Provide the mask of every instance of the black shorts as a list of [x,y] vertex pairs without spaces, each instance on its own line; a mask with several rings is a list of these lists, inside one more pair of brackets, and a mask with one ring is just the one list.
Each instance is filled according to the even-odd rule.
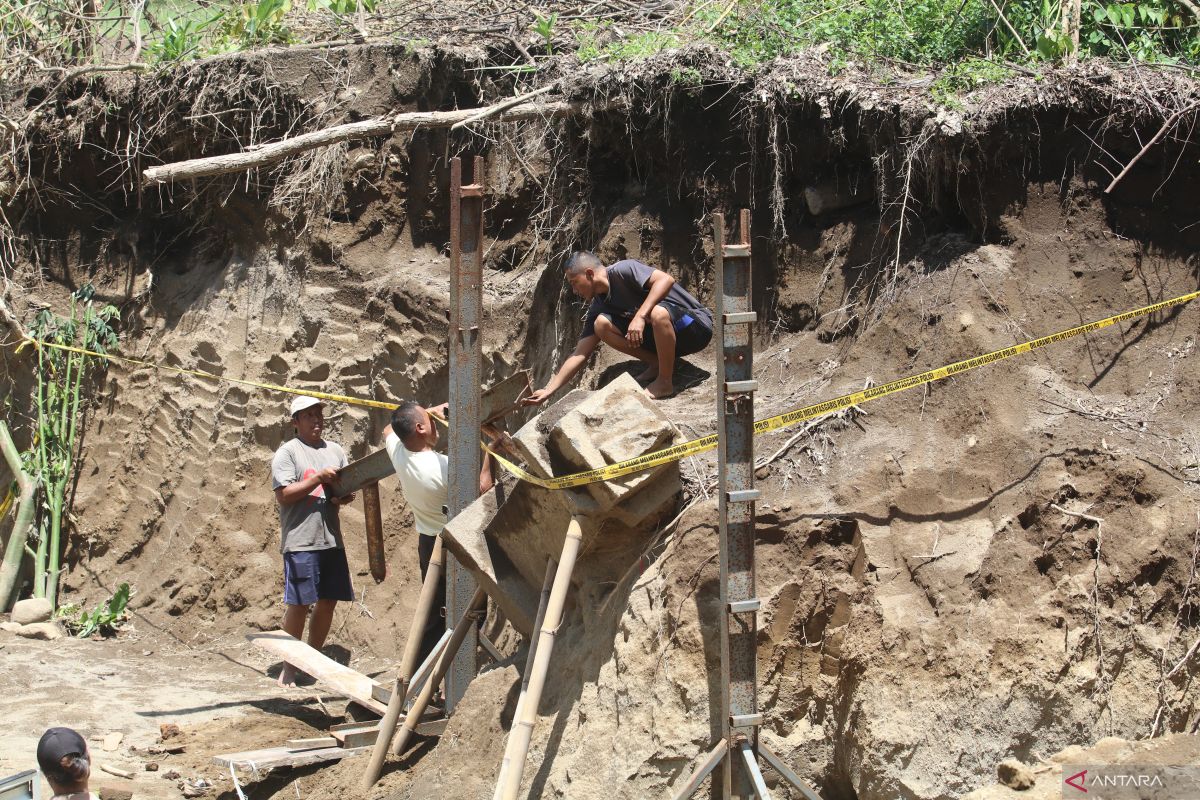
[[[667,310],[670,315],[676,338],[676,358],[698,353],[709,345],[713,334],[712,329],[693,311],[670,301],[659,301],[658,306]],[[624,336],[627,332],[632,318],[615,317],[606,311],[598,316],[605,316]],[[648,325],[644,330],[642,347],[651,352],[657,352],[652,327]]]

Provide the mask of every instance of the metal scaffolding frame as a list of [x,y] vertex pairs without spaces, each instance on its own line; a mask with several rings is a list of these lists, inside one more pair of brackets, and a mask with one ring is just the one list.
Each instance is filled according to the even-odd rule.
[[[448,517],[452,518],[477,499],[481,456],[478,437],[482,421],[481,410],[482,346],[481,342],[483,201],[485,174],[483,157],[476,156],[469,160],[470,182],[464,183],[462,159],[455,157],[451,163],[451,254],[449,357],[449,462]],[[451,713],[478,672],[476,628],[471,625],[446,675],[445,697],[447,714]],[[472,612],[471,602],[476,590],[474,577],[447,552],[446,622],[449,630],[466,614]]]
[[726,245],[724,214],[714,213],[713,222],[717,279],[715,338],[722,348],[717,384],[721,607],[720,637],[721,671],[720,738],[676,795],[676,800],[692,797],[709,774],[721,767],[713,782],[714,793],[726,800],[770,799],[758,761],[760,756],[809,800],[821,799],[758,740],[763,719],[757,708],[756,616],[762,602],[756,595],[754,549],[755,503],[760,494],[754,487],[754,394],[758,384],[753,378],[753,326],[758,317],[753,310],[749,209],[739,213],[737,241]]

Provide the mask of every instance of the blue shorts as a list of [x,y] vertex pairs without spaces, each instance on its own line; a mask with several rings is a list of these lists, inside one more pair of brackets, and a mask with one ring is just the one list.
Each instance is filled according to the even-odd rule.
[[355,598],[345,552],[341,547],[321,550],[284,552],[284,579],[285,583],[284,604],[311,606],[320,599],[352,602]]

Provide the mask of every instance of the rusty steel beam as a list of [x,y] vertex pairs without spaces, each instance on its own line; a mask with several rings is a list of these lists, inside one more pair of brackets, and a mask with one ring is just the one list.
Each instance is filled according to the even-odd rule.
[[377,482],[362,487],[369,568],[372,576],[376,583],[380,583],[386,578],[387,570],[379,490]]
[[[462,158],[453,158],[451,165],[451,257],[449,355],[449,462],[448,515],[452,518],[472,503],[478,497],[481,460],[478,433],[483,421],[480,389],[482,366],[481,326],[482,322],[482,257],[484,173],[484,160],[477,156],[468,160],[469,182],[465,181]],[[446,675],[445,699],[447,714],[451,713],[478,671],[476,629],[471,625]],[[446,618],[448,626],[457,622],[469,612],[476,588],[474,577],[448,552]]]
[[754,778],[741,760],[733,756],[740,751],[734,742],[747,741],[755,748],[761,718],[757,711],[756,684],[756,615],[758,603],[755,591],[754,547],[755,500],[759,493],[754,489],[753,316],[751,291],[750,210],[741,210],[736,242],[726,243],[724,215],[713,214],[717,276],[715,337],[722,347],[722,364],[718,370],[719,503],[720,537],[722,676],[722,731],[731,748],[722,768],[723,797],[747,800],[755,794]]

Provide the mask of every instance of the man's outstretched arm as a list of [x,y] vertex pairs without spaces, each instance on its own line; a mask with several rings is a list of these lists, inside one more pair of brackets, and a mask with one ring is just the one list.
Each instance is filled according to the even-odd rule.
[[564,362],[552,379],[541,389],[535,391],[528,397],[524,399],[523,404],[533,406],[542,404],[580,371],[599,342],[599,336],[593,335],[579,340],[573,352]]

